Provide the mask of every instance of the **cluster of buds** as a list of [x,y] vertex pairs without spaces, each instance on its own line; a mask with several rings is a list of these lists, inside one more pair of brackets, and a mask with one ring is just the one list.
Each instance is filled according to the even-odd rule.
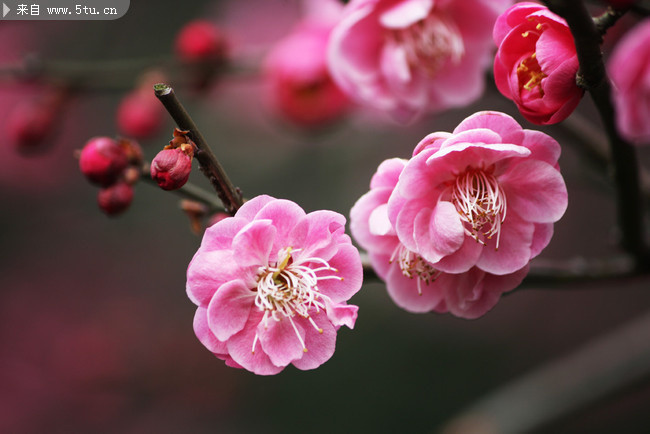
[[187,181],[190,175],[192,166],[192,161],[194,154],[195,144],[187,135],[190,131],[185,131],[175,128],[173,134],[173,138],[168,145],[163,148],[152,161],[150,170],[152,179],[164,190],[175,190],[181,188]]
[[133,186],[140,176],[143,161],[143,157],[141,149],[137,142],[129,139],[120,139],[116,140],[108,137],[96,137],[89,140],[79,154],[79,166],[81,171],[90,182],[101,187],[97,197],[99,208],[108,215],[118,215],[128,208],[133,198]]

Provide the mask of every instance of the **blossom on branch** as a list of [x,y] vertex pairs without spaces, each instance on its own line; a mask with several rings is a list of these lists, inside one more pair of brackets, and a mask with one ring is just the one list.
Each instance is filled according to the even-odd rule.
[[471,319],[482,316],[498,302],[502,293],[513,289],[520,284],[528,271],[528,265],[513,273],[501,276],[490,274],[474,267],[463,273],[453,274],[442,272],[419,254],[405,247],[399,240],[394,228],[388,219],[387,202],[397,183],[399,177],[408,160],[395,158],[382,162],[372,178],[369,192],[365,194],[356,202],[351,211],[351,230],[354,237],[361,246],[367,250],[373,268],[386,283],[388,293],[393,301],[400,307],[410,312],[419,313],[434,311],[441,313],[448,311],[456,316]]
[[343,92],[334,82],[328,70],[326,59],[327,44],[333,25],[328,22],[311,18],[300,22],[292,32],[273,47],[266,58],[264,67],[265,77],[270,87],[272,107],[278,109],[287,119],[303,126],[320,126],[339,119],[351,107],[351,102]]
[[388,113],[397,121],[408,122],[426,112],[434,112],[466,105],[476,100],[484,89],[483,72],[489,64],[492,46],[489,39],[495,19],[511,2],[507,0],[353,0],[345,7],[343,18],[333,31],[330,42],[328,60],[332,75],[341,88],[358,102]]
[[202,343],[227,365],[246,369],[260,375],[274,375],[290,364],[302,370],[314,369],[333,356],[337,329],[343,325],[353,328],[357,315],[357,307],[346,303],[360,288],[362,281],[362,268],[359,253],[345,233],[345,217],[332,211],[318,211],[307,214],[295,203],[266,196],[258,196],[244,204],[233,217],[223,219],[206,230],[200,247],[187,269],[187,291],[190,298],[198,307],[194,323],[195,332]]
[[544,6],[534,3],[523,2],[514,5],[498,18],[494,27],[493,38],[498,47],[494,63],[495,82],[500,92],[515,103],[523,116],[532,123],[543,125],[560,122],[570,115],[578,104],[585,92],[576,85],[576,76],[579,66],[575,45],[570,31],[564,19],[551,12]]
[[497,112],[479,112],[462,121],[452,133],[438,132],[426,136],[416,147],[413,156],[405,166],[387,205],[388,218],[402,244],[410,251],[416,252],[438,270],[450,273],[463,273],[475,266],[488,273],[502,275],[513,273],[522,268],[549,243],[553,230],[553,223],[560,219],[567,207],[567,190],[557,163],[560,153],[560,146],[556,141],[544,133],[524,129],[508,115]]
[[650,144],[650,20],[645,20],[639,24],[620,40],[608,62],[608,71],[612,81],[613,102],[616,109],[616,123],[620,134],[630,141]]

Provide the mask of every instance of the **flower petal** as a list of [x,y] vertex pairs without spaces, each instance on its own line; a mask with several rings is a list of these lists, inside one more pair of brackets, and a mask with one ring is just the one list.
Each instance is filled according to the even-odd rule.
[[217,339],[208,326],[207,309],[199,306],[196,311],[194,318],[193,327],[196,335],[200,342],[211,352],[218,355],[227,355],[228,353],[227,347],[225,342],[222,342]]
[[192,302],[199,306],[207,307],[212,297],[220,286],[234,279],[240,278],[241,270],[240,266],[236,263],[233,257],[232,251],[228,250],[211,251],[207,252],[199,250],[195,255],[188,267],[187,274],[186,290],[188,296]]
[[257,334],[257,327],[261,320],[263,315],[260,311],[253,310],[250,315],[246,324],[240,332],[230,338],[227,342],[228,351],[233,360],[244,368],[259,375],[273,375],[278,373],[283,370],[284,366],[277,366],[272,363],[269,357],[264,351],[258,341],[253,353],[253,343]]
[[568,198],[566,186],[562,177],[557,169],[545,162],[533,160],[529,160],[511,166],[510,170],[499,177],[499,182],[506,194],[508,210],[512,209],[525,220],[537,223],[552,223],[559,220],[567,209],[568,203]]
[[271,220],[254,220],[242,229],[233,240],[232,247],[233,254],[237,259],[237,263],[242,267],[268,265],[269,259],[276,236],[278,230],[273,225]]
[[535,225],[532,223],[524,221],[513,213],[509,213],[501,228],[500,240],[498,251],[495,247],[496,240],[493,238],[483,249],[481,256],[477,262],[477,267],[489,273],[501,275],[512,273],[526,265],[529,261],[531,257],[531,247]]
[[234,280],[221,286],[210,302],[207,309],[207,318],[210,329],[218,340],[226,342],[233,335],[242,330],[247,321],[251,311],[254,307],[255,293],[245,286],[244,281],[238,280]]
[[305,345],[308,351],[303,353],[301,358],[295,360],[291,363],[297,368],[303,370],[310,370],[316,368],[331,358],[335,350],[336,336],[336,329],[330,322],[327,316],[322,312],[311,315],[311,318],[322,331],[322,333],[315,329],[308,319],[300,318],[296,320],[302,327],[305,331]]
[[268,355],[272,363],[277,366],[286,366],[294,360],[301,358],[305,348],[302,343],[305,339],[305,331],[301,325],[291,317],[285,317],[280,315],[278,321],[270,317],[260,322],[257,328],[259,339],[264,352]]

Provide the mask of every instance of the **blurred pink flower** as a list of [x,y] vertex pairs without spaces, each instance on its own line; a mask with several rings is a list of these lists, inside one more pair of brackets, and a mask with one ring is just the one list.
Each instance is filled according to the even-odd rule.
[[544,125],[560,122],[571,114],[585,92],[576,85],[576,76],[579,65],[572,35],[565,21],[542,5],[525,2],[516,4],[498,18],[494,27],[493,38],[498,47],[494,63],[495,82],[500,92],[506,97],[514,101],[522,115],[532,123]]
[[335,80],[348,95],[366,105],[388,113],[400,122],[408,122],[425,112],[433,112],[469,104],[480,96],[484,88],[483,72],[489,63],[492,46],[489,39],[496,17],[510,4],[511,0],[465,0],[461,1],[405,0],[352,0],[344,10],[344,16],[332,33],[328,56],[330,70]]
[[465,119],[452,133],[440,132],[430,134],[419,143],[399,178],[398,183],[388,202],[388,216],[400,240],[408,250],[416,252],[434,265],[437,270],[453,273],[466,272],[475,266],[486,272],[499,275],[513,273],[523,267],[547,245],[552,235],[553,223],[561,218],[567,207],[567,191],[557,163],[560,152],[559,144],[549,136],[537,131],[525,130],[510,116],[497,112],[479,112]]
[[418,313],[434,311],[442,313],[449,311],[455,316],[470,319],[482,316],[498,302],[502,293],[513,289],[520,284],[528,271],[527,265],[514,273],[500,276],[487,273],[474,266],[465,273],[453,274],[441,272],[417,253],[406,248],[399,240],[387,214],[387,203],[408,160],[395,158],[382,162],[371,180],[370,191],[361,197],[352,208],[350,225],[353,236],[361,246],[367,250],[373,268],[386,283],[387,290],[392,300],[400,307],[410,312]]
[[607,65],[613,86],[613,100],[616,110],[616,121],[618,129],[622,136],[631,141],[645,143],[650,143],[650,86],[650,20],[645,20],[633,29],[616,45]]
[[277,43],[268,54],[265,64],[265,75],[270,85],[271,97],[271,104],[290,120],[300,125],[309,126],[316,126],[331,122],[341,117],[350,108],[350,102],[346,96],[333,81],[328,70],[326,59],[327,45],[332,27],[331,22],[307,18],[299,23],[289,35]]
[[230,366],[244,368],[262,376],[279,373],[290,363],[303,370],[316,368],[332,356],[335,348],[336,332],[341,325],[354,326],[358,308],[345,302],[361,288],[362,270],[359,254],[345,233],[345,217],[330,211],[318,211],[307,214],[295,203],[266,196],[259,196],[243,204],[235,216],[220,221],[206,230],[201,246],[188,267],[187,289],[190,299],[198,305],[194,325],[198,339],[211,351]]

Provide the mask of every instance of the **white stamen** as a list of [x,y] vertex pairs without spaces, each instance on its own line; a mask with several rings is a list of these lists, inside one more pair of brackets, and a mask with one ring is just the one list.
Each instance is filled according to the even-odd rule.
[[470,169],[457,177],[455,183],[452,187],[452,201],[461,217],[462,221],[469,225],[464,227],[465,233],[484,245],[486,244],[478,235],[482,235],[489,239],[496,235],[496,246],[494,250],[498,250],[501,226],[506,217],[507,204],[506,197],[495,176],[482,170],[474,170]]
[[[265,324],[269,317],[276,321],[288,318],[305,352],[308,352],[305,344],[292,318],[297,315],[308,320],[320,334],[324,331],[311,319],[310,312],[319,313],[321,309],[325,309],[325,301],[327,297],[319,292],[318,281],[330,279],[343,280],[343,278],[334,274],[319,275],[315,273],[326,271],[338,273],[337,269],[321,258],[311,257],[300,257],[296,259],[295,254],[301,250],[289,247],[279,251],[277,263],[266,266],[260,268],[258,274],[257,292],[254,304],[264,313],[263,320]],[[253,351],[258,338],[257,333],[253,343]]]
[[431,282],[435,281],[440,274],[440,271],[435,269],[432,264],[427,261],[417,254],[407,249],[401,242],[395,249],[392,254],[390,260],[391,264],[397,257],[402,274],[410,279],[417,278],[418,295],[422,295],[422,283],[427,285]]

